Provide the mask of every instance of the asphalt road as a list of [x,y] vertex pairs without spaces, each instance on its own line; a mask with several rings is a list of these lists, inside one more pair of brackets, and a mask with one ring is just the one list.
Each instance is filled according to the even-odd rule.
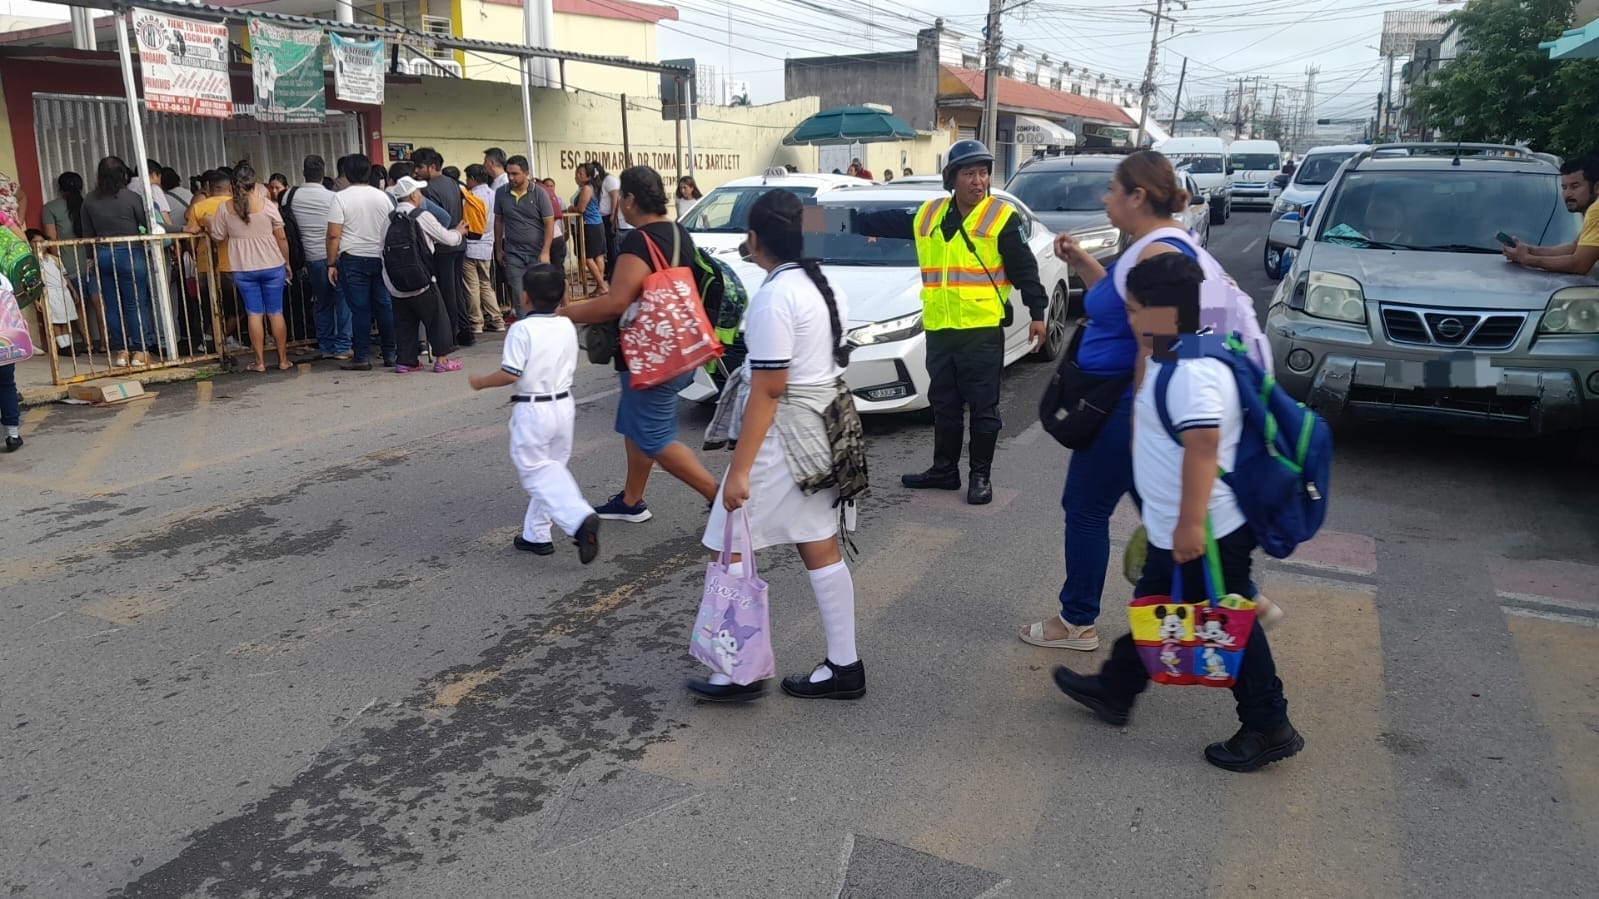
[[[703,502],[664,475],[650,486],[653,522],[605,525],[601,561],[583,569],[569,549],[543,560],[510,549],[525,501],[506,458],[503,396],[470,394],[461,375],[346,374],[323,362],[301,370],[162,386],[156,400],[112,409],[55,406],[28,410],[24,450],[0,459],[10,524],[0,532],[0,716],[0,891],[25,896],[1027,897],[1184,894],[1318,896],[1592,896],[1599,862],[1599,482],[1568,441],[1491,441],[1423,430],[1339,428],[1328,531],[1289,562],[1262,561],[1259,581],[1289,615],[1272,637],[1305,753],[1255,775],[1232,775],[1207,766],[1199,750],[1235,729],[1226,691],[1154,687],[1127,728],[1103,726],[1058,694],[1047,676],[1055,663],[1090,667],[1103,657],[1028,647],[1014,637],[1018,626],[1051,613],[1062,574],[1059,496],[1066,454],[1031,424],[1046,368],[1021,365],[1008,378],[995,503],[983,509],[899,489],[897,474],[926,464],[929,430],[920,419],[869,422],[875,490],[858,535],[859,638],[871,690],[862,702],[810,704],[775,696],[747,707],[696,706],[680,687],[697,669],[685,650],[703,571]],[[613,375],[584,365],[573,471],[596,502],[621,484]],[[765,553],[780,670],[806,671],[824,652],[816,608],[793,551]],[[1270,293],[1258,263],[1266,216],[1243,212],[1213,232],[1213,250],[1258,298]],[[1100,623],[1107,636],[1122,632],[1126,584],[1113,573]],[[492,370],[497,345],[466,351],[468,369]],[[1112,522],[1118,548],[1135,523],[1126,503]],[[687,411],[684,433],[696,438],[709,410]]]

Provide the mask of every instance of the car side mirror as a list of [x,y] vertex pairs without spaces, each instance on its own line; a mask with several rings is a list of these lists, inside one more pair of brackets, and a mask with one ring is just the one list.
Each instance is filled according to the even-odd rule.
[[1200,194],[1191,195],[1190,206],[1198,206],[1203,205],[1206,201],[1205,197]]
[[1302,222],[1296,218],[1285,216],[1272,223],[1268,235],[1268,242],[1271,247],[1300,249],[1304,241],[1301,231]]
[[1230,165],[1226,167],[1225,173],[1229,175],[1235,174],[1236,170],[1236,167]]

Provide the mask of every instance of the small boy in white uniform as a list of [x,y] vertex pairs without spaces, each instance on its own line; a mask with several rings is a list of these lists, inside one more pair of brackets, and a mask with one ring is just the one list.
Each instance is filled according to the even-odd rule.
[[533,313],[517,320],[509,329],[504,345],[500,372],[470,377],[473,390],[516,385],[510,422],[510,455],[530,500],[521,532],[514,540],[515,548],[541,555],[552,555],[551,520],[574,538],[582,564],[591,563],[598,553],[599,518],[584,498],[567,465],[572,450],[575,407],[570,391],[578,356],[577,332],[570,319],[553,314],[565,301],[566,285],[563,271],[545,263],[526,270],[521,287],[522,305]]

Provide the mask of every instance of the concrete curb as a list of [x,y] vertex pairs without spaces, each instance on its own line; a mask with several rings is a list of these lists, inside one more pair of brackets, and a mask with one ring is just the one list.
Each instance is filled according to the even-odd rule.
[[[146,386],[194,380],[203,373],[220,374],[223,370],[219,364],[209,364],[202,366],[167,368],[90,380],[82,383],[92,384],[102,380],[135,380]],[[54,403],[66,399],[68,395],[68,386],[50,386],[20,390],[21,403],[24,407]]]

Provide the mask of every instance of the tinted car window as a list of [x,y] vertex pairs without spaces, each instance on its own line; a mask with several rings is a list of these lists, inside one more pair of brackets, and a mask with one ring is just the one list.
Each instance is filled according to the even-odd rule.
[[1275,171],[1281,169],[1281,158],[1276,155],[1268,153],[1264,154],[1235,154],[1230,157],[1230,162],[1235,169],[1242,171]]
[[1397,248],[1500,253],[1496,232],[1503,230],[1540,245],[1561,244],[1574,238],[1579,218],[1564,209],[1555,173],[1461,170],[1416,172],[1354,172],[1342,179],[1319,226],[1318,240],[1360,247],[1380,245]]
[[1311,186],[1325,185],[1329,182],[1344,162],[1354,155],[1353,153],[1315,155],[1308,157],[1297,170],[1293,179],[1295,184]]
[[1222,157],[1218,154],[1178,154],[1170,159],[1174,167],[1185,167],[1195,174],[1219,174],[1223,172]]
[[1045,170],[1023,171],[1015,175],[1006,186],[1007,190],[1036,212],[1064,212],[1095,211],[1103,209],[1103,200],[1111,175],[1109,171],[1071,169],[1052,171]]
[[[821,261],[825,264],[838,265],[916,267],[918,262],[914,241],[908,239],[868,237],[854,233],[834,231],[823,236]],[[842,219],[854,214],[865,214],[898,209],[914,214],[922,203],[913,200],[908,202],[884,202],[851,204],[837,203],[824,203],[829,220]],[[833,210],[848,210],[852,212],[842,214]]]
[[736,188],[717,188],[710,193],[683,218],[681,223],[690,231],[732,233],[745,233],[748,229],[748,213],[755,200],[770,190],[779,189],[787,190],[804,200],[810,199],[816,192],[815,187],[779,185],[774,187],[756,186]]

